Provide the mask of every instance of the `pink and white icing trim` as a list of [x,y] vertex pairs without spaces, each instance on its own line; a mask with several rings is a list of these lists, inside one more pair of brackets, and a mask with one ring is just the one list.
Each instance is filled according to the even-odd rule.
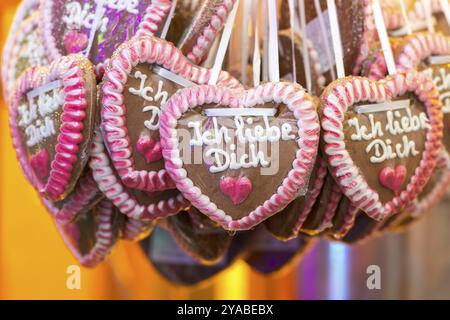
[[142,204],[134,197],[120,181],[120,179],[111,164],[104,145],[102,136],[99,130],[95,130],[94,135],[90,161],[89,165],[93,172],[93,176],[100,189],[105,195],[120,211],[131,219],[140,220],[144,222],[149,222],[153,220],[175,214],[189,207],[190,203],[180,194],[167,200],[160,200],[148,205]]
[[[300,85],[283,82],[277,83],[266,83],[249,90],[234,90],[223,87],[204,85],[181,90],[167,102],[162,114],[160,124],[161,142],[166,168],[180,191],[195,207],[228,230],[248,230],[281,210],[297,197],[298,190],[306,187],[308,174],[311,170],[316,160],[320,128],[318,122],[318,117],[312,100]],[[222,209],[218,208],[202,190],[195,186],[193,182],[188,176],[178,150],[179,145],[178,140],[172,138],[177,136],[177,123],[184,113],[195,107],[210,104],[219,104],[224,107],[239,108],[250,108],[256,105],[265,103],[284,104],[291,110],[297,122],[298,128],[298,150],[290,171],[272,196],[242,218],[235,220]]]
[[[61,235],[66,245],[80,264],[86,267],[93,267],[105,259],[112,249],[117,239],[116,231],[114,229],[114,221],[116,218],[114,208],[111,202],[105,199],[99,202],[95,208],[96,231],[95,235],[96,239],[94,246],[90,249],[89,253],[83,255],[73,242],[74,240],[83,235],[80,235],[75,222],[66,224],[56,223],[57,228]],[[45,199],[41,199],[45,207],[54,215],[58,210],[51,201]],[[88,212],[85,214],[94,214],[94,212]]]
[[23,22],[35,12],[39,9],[40,0],[23,0],[19,5],[17,9],[13,20],[10,28],[8,34],[7,38],[3,47],[2,62],[2,80],[3,90],[6,90],[8,88],[6,80],[7,78],[7,74],[9,71],[9,62],[12,56],[12,51],[11,53],[12,44],[16,41],[17,32]]
[[[342,191],[351,201],[353,205],[360,208],[375,220],[382,220],[388,216],[397,213],[412,201],[419,194],[430,177],[438,156],[442,137],[443,116],[441,111],[442,105],[439,101],[438,94],[431,81],[426,78],[420,79],[417,72],[411,71],[406,74],[397,74],[378,82],[360,77],[350,77],[339,80],[328,88],[328,94],[322,96],[322,114],[321,123],[323,132],[324,152],[328,159],[329,166],[332,174]],[[343,129],[343,124],[347,110],[359,102],[384,102],[403,95],[408,92],[413,92],[424,105],[432,128],[427,130],[425,148],[419,165],[416,169],[405,189],[384,204],[380,202],[378,193],[370,187],[354,162],[346,148]]]
[[125,222],[124,225],[122,236],[123,239],[130,241],[138,241],[143,239],[147,237],[151,232],[153,228],[153,224],[148,222],[144,222],[139,220],[132,219],[127,217]]
[[324,219],[318,229],[321,232],[328,228],[332,226],[332,220],[336,213],[336,210],[343,196],[342,192],[340,191],[340,187],[335,183],[333,183],[333,185],[331,189],[331,196],[328,203],[327,209],[324,215]]
[[412,216],[416,218],[421,215],[425,214],[431,211],[442,199],[445,196],[450,184],[450,156],[446,151],[442,151],[437,162],[435,170],[437,170],[441,173],[438,180],[434,182],[435,184],[431,192],[424,197],[423,199],[414,201],[411,206],[408,207],[408,211],[411,212]]
[[311,212],[317,199],[319,196],[325,181],[326,176],[328,172],[327,168],[327,164],[325,160],[321,157],[318,159],[319,163],[318,167],[316,171],[316,177],[309,192],[309,197],[306,199],[304,207],[295,224],[292,234],[293,238],[298,236],[298,234],[303,224],[306,220]]
[[[51,199],[57,200],[65,194],[70,180],[73,176],[73,167],[76,161],[80,161],[79,147],[83,140],[83,122],[86,117],[89,99],[83,70],[79,61],[82,56],[78,55],[70,55],[54,61],[46,68],[28,68],[18,80],[16,88],[13,94],[10,109],[10,126],[13,143],[16,150],[18,159],[25,174],[34,187]],[[60,118],[61,124],[55,148],[55,156],[51,163],[49,177],[44,185],[36,179],[29,179],[33,174],[26,149],[21,139],[17,120],[19,104],[22,98],[31,90],[57,80],[61,80],[64,97],[64,103]]]
[[[140,63],[145,63],[157,65],[196,84],[206,84],[211,76],[211,70],[193,65],[182,53],[179,49],[169,42],[153,37],[136,37],[119,47],[111,59],[102,86],[102,109],[101,113],[102,121],[101,128],[114,166],[117,170],[118,175],[126,186],[150,192],[171,189],[176,187],[165,169],[154,171],[136,170],[132,156],[133,152],[129,137],[125,115],[127,111],[124,101],[124,90],[132,69]],[[226,72],[221,72],[218,84],[235,88],[241,87],[240,83]]]
[[[158,26],[162,23],[170,10],[172,1],[170,0],[152,0],[150,5],[147,8],[144,16],[138,27],[136,34],[145,35],[153,35],[158,30]],[[48,55],[51,60],[58,59],[64,54],[59,51],[56,45],[56,40],[52,33],[53,23],[52,25],[53,17],[52,12],[53,0],[42,0],[41,7],[42,18],[40,26],[41,36]]]
[[54,216],[58,223],[63,224],[69,223],[75,219],[77,215],[89,208],[85,207],[92,203],[100,194],[100,191],[95,181],[92,176],[90,171],[79,180],[78,185],[74,191],[64,203],[62,207],[58,211],[52,211],[56,214]]
[[[199,64],[208,52],[208,50],[225,23],[227,18],[233,7],[236,1],[237,0],[221,0],[222,4],[218,8],[212,16],[209,23],[201,32],[198,36],[195,44],[190,51],[186,53],[186,57],[195,64]],[[205,6],[208,2],[206,0]]]

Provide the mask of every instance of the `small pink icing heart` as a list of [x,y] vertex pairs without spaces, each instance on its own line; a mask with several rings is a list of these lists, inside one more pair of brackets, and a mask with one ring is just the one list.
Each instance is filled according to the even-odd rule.
[[148,164],[162,159],[162,154],[160,142],[158,141],[153,140],[150,136],[141,136],[137,142],[136,147],[137,151],[144,156],[145,159]]
[[252,182],[246,177],[235,178],[233,177],[224,177],[220,182],[220,188],[222,192],[230,198],[235,205],[241,204],[245,201],[252,190]]
[[41,150],[32,156],[30,158],[30,164],[35,174],[42,183],[47,177],[49,173],[49,154],[47,150],[48,149],[41,149]]
[[81,52],[81,51],[87,47],[88,40],[88,36],[86,34],[79,32],[75,30],[70,30],[65,34],[64,39],[64,45],[66,50],[68,54]]
[[398,165],[395,170],[389,167],[383,168],[379,174],[379,178],[380,184],[389,189],[395,193],[398,193],[401,189],[402,186],[405,181],[407,171],[405,165]]

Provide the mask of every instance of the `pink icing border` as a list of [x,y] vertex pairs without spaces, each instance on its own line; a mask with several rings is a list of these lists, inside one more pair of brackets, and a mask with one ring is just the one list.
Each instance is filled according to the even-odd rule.
[[137,241],[141,240],[145,238],[151,233],[153,226],[153,224],[129,218],[125,221],[125,223],[123,231],[122,238],[129,241]]
[[445,195],[447,191],[450,184],[450,157],[446,151],[442,151],[438,160],[435,170],[443,170],[444,172],[440,175],[439,180],[435,185],[431,192],[423,199],[420,201],[416,200],[408,209],[414,217],[417,217],[427,213],[433,209],[442,199]]
[[329,200],[328,206],[324,216],[324,219],[319,227],[319,231],[323,231],[327,228],[331,226],[331,224],[332,220],[336,213],[336,209],[338,208],[339,203],[343,196],[342,192],[340,191],[340,187],[335,183],[334,182],[331,191],[331,196]]
[[[446,55],[450,53],[450,37],[439,34],[421,33],[416,33],[412,36],[410,36],[408,41],[403,45],[396,58],[396,61],[398,72],[406,72],[411,69],[416,69],[420,62],[433,55]],[[387,73],[387,68],[384,56],[380,51],[379,53],[375,55],[375,61],[370,65],[368,77],[373,80],[378,80],[383,78]]]
[[[63,57],[51,63],[48,68],[30,68],[26,70],[18,80],[17,85],[12,97],[12,102],[9,109],[10,113],[10,126],[13,143],[16,150],[18,159],[25,174],[28,179],[39,192],[44,193],[48,198],[56,200],[63,195],[72,175],[73,164],[82,156],[78,154],[78,148],[84,137],[82,136],[83,124],[88,106],[87,101],[88,101],[87,92],[85,89],[86,84],[83,75],[83,71],[79,64],[80,60],[88,62],[82,55],[72,55],[71,56]],[[21,98],[30,90],[51,82],[57,80],[62,80],[65,102],[62,108],[63,111],[60,117],[62,121],[59,134],[57,138],[56,151],[55,156],[51,163],[51,167],[47,183],[42,187],[36,179],[32,179],[33,172],[28,161],[28,157],[26,149],[21,140],[17,120],[17,111]]]
[[104,145],[102,136],[99,130],[95,130],[93,139],[90,163],[89,164],[93,172],[93,176],[100,189],[113,203],[120,211],[131,219],[140,220],[144,222],[149,222],[159,218],[175,214],[184,209],[188,208],[190,204],[181,194],[168,200],[163,200],[146,206],[139,203],[126,189],[126,187],[121,184],[120,179],[111,164]]
[[9,87],[6,84],[7,75],[6,75],[9,69],[9,63],[12,52],[12,46],[16,39],[15,35],[23,21],[28,17],[31,16],[34,10],[38,11],[38,7],[40,3],[40,0],[23,0],[19,5],[17,9],[11,26],[9,30],[7,38],[3,47],[2,62],[2,82],[4,93],[5,100],[7,101],[6,89]]
[[[171,6],[171,0],[153,0],[147,8],[144,16],[137,29],[137,33],[142,34],[152,34],[153,30],[157,30],[157,26],[163,21],[170,10]],[[43,43],[49,57],[52,60],[60,58],[63,55],[58,50],[56,46],[56,41],[52,34],[53,25],[52,22],[52,10],[53,0],[41,0],[41,7],[42,17],[40,24],[41,38],[43,39]]]
[[[102,86],[102,108],[101,112],[102,120],[101,128],[114,166],[122,181],[126,186],[150,192],[171,189],[175,186],[166,170],[152,171],[136,170],[134,166],[133,153],[133,146],[131,146],[125,117],[126,111],[123,92],[132,68],[141,63],[156,64],[197,84],[204,84],[208,82],[211,74],[210,70],[196,66],[189,62],[181,52],[169,42],[153,37],[136,37],[119,47],[111,59]],[[225,72],[221,72],[219,79],[220,84],[235,88],[241,86],[238,81]]]
[[[382,220],[391,214],[395,214],[411,202],[423,188],[430,177],[438,156],[442,137],[443,118],[441,110],[442,106],[438,99],[438,93],[429,79],[421,77],[420,80],[417,72],[412,71],[405,74],[397,74],[379,82],[360,77],[348,77],[340,80],[329,86],[328,93],[321,97],[323,107],[321,123],[323,131],[324,152],[328,158],[329,167],[334,178],[340,186],[342,191],[351,201],[353,205],[360,208],[375,220]],[[424,104],[430,121],[431,129],[427,131],[425,149],[419,166],[408,183],[406,189],[385,204],[381,203],[377,192],[370,187],[347,151],[344,138],[343,123],[347,109],[360,101],[379,102],[389,100],[393,97],[400,96],[409,91],[415,93]]]
[[[183,194],[195,207],[228,230],[248,230],[278,212],[296,198],[298,190],[306,185],[307,181],[306,177],[314,165],[318,149],[320,127],[318,121],[318,116],[315,110],[313,101],[301,86],[285,82],[262,84],[253,89],[238,91],[229,88],[206,85],[183,89],[169,99],[162,113],[160,123],[161,143],[165,160],[166,168],[174,181],[177,187]],[[215,104],[236,108],[248,108],[258,104],[271,103],[284,103],[291,110],[298,123],[299,133],[298,145],[299,149],[292,165],[292,169],[273,195],[246,216],[236,221],[220,209],[187,177],[187,173],[179,156],[178,141],[171,138],[177,135],[176,125],[183,114],[192,108],[206,104]]]
[[186,57],[195,64],[199,64],[204,57],[207,53],[210,47],[216,36],[220,31],[225,23],[227,18],[233,7],[236,1],[237,0],[223,0],[219,8],[217,9],[216,14],[211,17],[210,22],[203,30],[197,38],[196,44],[192,47],[191,51],[186,53]]
[[450,37],[447,37],[440,34],[418,33],[413,36],[403,47],[396,60],[397,66],[399,72],[405,72],[418,66],[421,61],[433,55],[445,55],[450,53]]
[[64,204],[60,210],[54,212],[54,217],[58,223],[63,224],[69,223],[74,220],[76,216],[84,210],[87,205],[99,195],[100,191],[97,184],[93,178],[91,172],[81,178],[78,186],[73,193],[69,197],[68,201],[64,203]]
[[[112,203],[107,200],[103,200],[96,206],[97,220],[96,242],[94,246],[87,255],[83,255],[69,239],[70,235],[68,235],[65,229],[68,225],[56,222],[56,226],[66,245],[80,264],[86,267],[93,267],[104,260],[113,247],[117,239],[114,234],[113,226],[114,220],[114,212]],[[50,212],[55,213],[54,210],[58,210],[53,204],[52,202],[42,198],[42,203]]]
[[327,169],[327,164],[325,160],[321,157],[316,161],[319,161],[319,165],[316,171],[316,179],[314,180],[312,188],[310,192],[310,197],[306,201],[304,207],[295,224],[292,232],[292,236],[286,240],[290,240],[298,236],[298,234],[303,224],[311,212],[317,199],[319,196],[323,187],[328,170]]

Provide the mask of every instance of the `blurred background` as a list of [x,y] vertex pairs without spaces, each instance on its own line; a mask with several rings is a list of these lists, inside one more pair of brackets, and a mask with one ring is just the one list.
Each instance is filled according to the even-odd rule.
[[[76,263],[60,237],[50,217],[41,205],[33,189],[26,181],[21,172],[13,150],[9,134],[7,108],[0,100],[0,298],[7,299],[226,299],[391,299],[450,299],[450,202],[445,202],[432,213],[403,234],[395,234],[372,240],[353,247],[322,241],[306,254],[300,263],[293,264],[279,275],[268,277],[255,273],[243,262],[239,261],[230,268],[208,282],[194,287],[181,287],[168,283],[151,267],[138,244],[120,242],[106,262],[93,270],[81,268],[81,290],[66,289],[67,267]],[[0,3],[1,43],[3,44],[19,0]],[[367,269],[372,264],[381,268],[381,290],[368,290],[366,283],[368,276]]]

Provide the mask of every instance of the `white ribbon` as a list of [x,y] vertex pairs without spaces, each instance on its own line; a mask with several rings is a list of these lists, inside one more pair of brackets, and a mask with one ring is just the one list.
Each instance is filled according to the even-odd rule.
[[448,2],[448,0],[440,0],[440,4],[443,12],[445,16],[447,22],[450,27],[450,6]]
[[269,27],[269,80],[273,82],[280,82],[279,69],[279,60],[278,37],[278,30],[276,0],[267,0],[268,5]]
[[[333,58],[331,53],[331,49],[329,45],[326,26],[322,11],[321,9],[320,0],[314,0],[315,8],[317,16],[319,23],[322,40],[324,45],[325,53],[327,57],[329,65],[332,66],[333,64]],[[333,67],[330,68],[332,80],[336,80],[336,75],[335,70]]]
[[289,0],[288,3],[289,7],[290,27],[291,47],[292,63],[292,79],[295,84],[297,82],[295,54],[295,34],[294,32],[295,22],[294,1],[295,0]]
[[411,24],[408,17],[406,9],[405,0],[400,0],[400,3],[402,15],[405,22],[405,25],[408,36],[412,34],[412,29]]
[[303,36],[302,43],[303,52],[304,70],[305,73],[307,90],[310,92],[312,91],[312,84],[311,65],[310,58],[308,50],[308,40],[306,26],[306,19],[305,0],[299,0],[299,11],[301,28],[301,32]]
[[425,16],[428,30],[428,32],[433,33],[435,33],[435,29],[434,27],[432,13],[431,4],[431,0],[422,0],[421,2],[424,9]]
[[172,0],[171,7],[170,11],[167,17],[162,31],[160,37],[161,39],[165,39],[167,35],[170,25],[172,21],[177,4],[177,0]]
[[258,86],[260,84],[261,70],[261,59],[260,50],[259,33],[259,29],[258,12],[259,6],[257,0],[253,2],[253,10],[252,19],[254,34],[254,42],[253,63],[253,67],[252,65],[253,73],[253,83],[254,87]]
[[[328,11],[331,29],[331,33],[332,37],[334,53],[335,57],[336,69],[338,78],[345,78],[345,71],[343,57],[342,43],[341,39],[340,28],[338,20],[336,5],[335,0],[327,0]],[[346,18],[350,19],[353,17],[348,17]]]
[[383,17],[381,8],[379,0],[373,0],[373,6],[374,16],[376,27],[378,34],[382,47],[382,49],[385,59],[389,74],[392,75],[396,73],[397,71],[393,54]]
[[272,117],[277,113],[277,109],[269,108],[212,108],[210,109],[205,109],[205,114],[209,117],[223,117],[246,116],[255,116],[259,117],[263,116]]
[[176,74],[175,74],[168,70],[160,67],[153,67],[152,71],[160,76],[177,84],[184,87],[191,87],[196,85],[192,82]]
[[220,42],[214,65],[212,69],[210,79],[208,83],[210,85],[214,85],[217,83],[224,59],[229,43],[238,7],[239,7],[239,0],[237,0],[234,5],[233,9],[227,19]]
[[60,80],[56,80],[56,81],[51,82],[39,87],[32,90],[27,93],[27,97],[29,101],[38,96],[40,96],[45,93],[56,89],[62,86],[62,82]]
[[376,104],[368,105],[364,105],[358,106],[354,108],[356,112],[360,114],[363,113],[371,113],[389,111],[409,108],[410,104],[410,100],[397,100],[399,101],[385,102]]

